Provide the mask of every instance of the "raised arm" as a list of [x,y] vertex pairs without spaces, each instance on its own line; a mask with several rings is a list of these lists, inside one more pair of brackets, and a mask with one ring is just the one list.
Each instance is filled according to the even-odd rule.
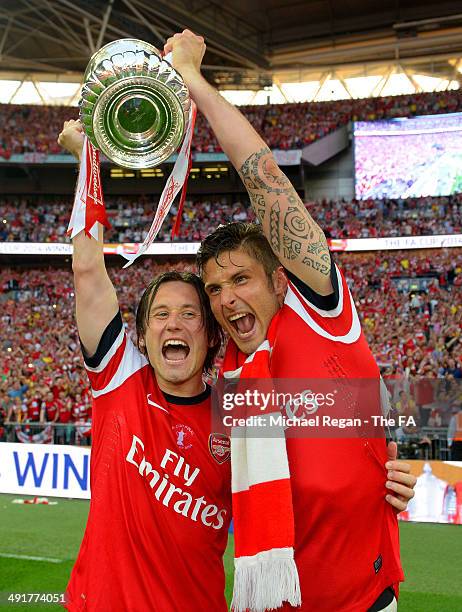
[[186,30],[181,34],[177,34],[168,40],[164,50],[173,52],[173,65],[182,75],[195,102],[210,124],[221,147],[239,173],[246,187],[254,210],[261,223],[265,234],[275,254],[286,268],[321,295],[328,295],[333,291],[330,279],[331,262],[326,239],[323,232],[309,214],[291,183],[275,162],[273,155],[266,144],[239,110],[224,99],[201,75],[200,66],[205,49],[204,39]]
[[[98,240],[88,237],[83,230],[73,240],[73,257],[72,264],[74,279],[76,302],[76,316],[78,331],[87,356],[92,356],[96,351],[102,335],[107,326],[117,313],[119,307],[115,290],[109,277],[105,266],[103,248],[103,227],[99,224],[99,236]],[[80,122],[72,120],[64,123],[63,129],[58,138],[58,143],[80,161],[84,137]]]

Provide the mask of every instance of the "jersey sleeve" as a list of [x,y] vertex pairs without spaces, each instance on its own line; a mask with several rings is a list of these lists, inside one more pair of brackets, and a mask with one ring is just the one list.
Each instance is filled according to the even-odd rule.
[[353,299],[345,278],[331,257],[331,279],[333,292],[326,296],[320,295],[293,274],[287,271],[289,283],[284,304],[294,311],[314,331],[319,335],[330,340],[350,344],[357,341],[361,334],[361,326]]
[[148,363],[147,359],[138,350],[128,336],[123,325],[121,314],[119,311],[103,332],[103,333],[94,356],[87,357],[83,345],[81,344],[85,367],[89,378],[93,397],[95,398],[114,390],[123,384],[129,377]]
[[328,311],[333,310],[337,307],[339,298],[339,285],[335,262],[333,260],[332,255],[330,255],[331,261],[331,268],[330,275],[333,291],[331,294],[324,296],[319,294],[301,280],[295,275],[289,271],[285,270],[287,276],[289,280],[307,300],[309,302],[318,308]]

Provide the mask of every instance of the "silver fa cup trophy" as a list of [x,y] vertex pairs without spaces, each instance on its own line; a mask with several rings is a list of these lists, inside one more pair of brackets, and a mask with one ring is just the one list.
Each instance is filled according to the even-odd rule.
[[155,166],[166,160],[181,144],[186,128],[190,105],[189,92],[180,75],[155,47],[143,41],[134,39],[121,39],[107,44],[93,55],[86,69],[80,102],[80,117],[86,134],[93,145],[115,164],[128,168],[147,168]]

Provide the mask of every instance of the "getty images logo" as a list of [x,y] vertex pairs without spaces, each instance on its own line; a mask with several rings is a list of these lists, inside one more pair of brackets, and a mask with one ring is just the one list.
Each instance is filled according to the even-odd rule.
[[[200,469],[189,465],[182,456],[167,448],[160,464],[161,469],[154,469],[151,463],[147,461],[144,453],[145,447],[141,439],[133,435],[130,449],[125,460],[136,467],[140,476],[146,480],[153,491],[153,498],[175,512],[195,522],[200,521],[203,525],[218,530],[222,528],[224,524],[225,509],[220,509],[214,504],[208,503],[204,496],[195,497],[188,491],[176,486],[169,480],[172,475],[184,481],[184,487],[191,487],[200,473]],[[171,474],[166,473],[171,470]]]
[[300,419],[316,413],[322,404],[319,400],[318,395],[314,393],[311,390],[307,389],[298,394],[289,400],[284,406],[288,417],[292,419]]

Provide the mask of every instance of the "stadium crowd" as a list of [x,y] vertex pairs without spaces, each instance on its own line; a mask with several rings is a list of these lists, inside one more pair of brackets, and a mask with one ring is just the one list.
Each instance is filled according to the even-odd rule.
[[447,377],[462,378],[462,310],[462,251],[458,249],[437,250],[382,251],[375,253],[343,253],[336,256],[346,276],[356,302],[366,337],[373,353],[385,377],[421,376],[426,377]]
[[[79,355],[78,340],[73,319],[73,291],[68,271],[61,269],[47,270],[44,276],[42,270],[26,270],[16,274],[4,269],[0,275],[1,325],[0,405],[0,420],[17,423],[37,424],[41,422],[54,423],[56,441],[69,441],[76,431],[68,424],[87,420],[91,414],[91,401],[87,387],[87,380]],[[41,429],[33,425],[22,431],[27,435],[36,435]],[[11,429],[10,438],[14,439],[14,433]]]
[[[445,249],[436,251],[392,251],[376,253],[341,253],[334,255],[347,278],[359,311],[366,337],[385,378],[396,380],[396,394],[417,380],[434,381],[449,402],[462,401],[462,387],[447,389],[448,382],[462,380],[462,249]],[[12,421],[32,436],[40,423],[55,422],[55,435],[64,441],[72,441],[79,430],[81,441],[86,439],[83,425],[91,416],[91,402],[73,317],[74,297],[70,268],[3,268],[0,273],[1,334],[0,371],[0,440],[15,434],[13,429],[6,430],[2,423]],[[151,258],[144,258],[127,271],[114,265],[108,269],[117,289],[124,322],[133,337],[135,328],[135,308],[143,289],[155,275],[172,268],[194,270],[193,259],[158,264]],[[426,394],[424,403],[431,403],[428,390],[420,386],[420,393]],[[77,429],[67,426],[77,422]]]
[[307,202],[306,206],[313,217],[331,238],[361,238],[391,236],[409,236],[460,233],[462,228],[462,193],[444,197],[426,197],[399,199],[372,199],[347,201],[343,200],[336,201],[326,200]]
[[[408,236],[462,233],[462,193],[453,196],[398,199],[318,201],[308,201],[306,205],[310,213],[331,238],[360,238],[390,236]],[[0,241],[35,242],[61,242],[68,241],[65,234],[69,220],[72,203],[69,198],[50,196],[11,196],[0,199]],[[229,198],[217,197],[199,201],[186,201],[182,217],[179,241],[199,241],[222,222],[255,219],[247,198],[231,204]],[[142,242],[153,218],[155,203],[147,196],[124,196],[106,199],[106,206],[112,227],[106,235],[107,242],[119,243],[128,242]],[[161,241],[170,241],[173,222],[176,212],[175,205],[157,237]]]
[[[408,95],[309,103],[299,103],[241,107],[244,113],[271,148],[284,150],[301,148],[352,120],[361,121],[428,114],[456,112],[462,110],[462,90],[425,93]],[[51,106],[34,106],[1,104],[0,109],[0,156],[8,160],[12,154],[58,154],[63,152],[56,142],[56,134],[60,132],[64,120],[77,118],[79,110],[75,107]],[[199,152],[218,152],[220,148],[208,124],[200,114],[197,119],[192,149]]]
[[[44,267],[30,269],[3,267],[0,271],[0,440],[31,439],[86,443],[91,422],[91,400],[73,315],[74,299],[71,269]],[[418,381],[436,381],[439,398],[444,396],[448,403],[462,400],[460,390],[448,384],[462,379],[462,248],[436,251],[396,251],[359,254],[341,253],[336,256],[347,277],[361,316],[364,332],[385,378],[397,381],[397,405],[406,401],[400,395]],[[462,110],[462,93],[451,92],[331,102],[245,107],[243,111],[272,148],[297,149],[351,120],[369,120]],[[306,201],[307,209],[331,238],[345,238],[462,233],[462,194],[445,197],[324,201]],[[59,107],[0,105],[0,156],[8,160],[15,153],[42,155],[63,153],[55,140],[64,120],[77,116],[77,108]],[[65,196],[1,196],[0,241],[39,242],[64,242],[72,201]],[[255,220],[246,197],[237,202],[225,196],[185,202],[179,241],[201,241],[219,222]],[[107,242],[141,242],[151,222],[156,201],[147,196],[122,196],[105,200],[112,228],[106,235]],[[170,268],[194,269],[193,260],[158,263],[146,257],[127,271],[115,265],[109,269],[118,292],[124,323],[134,336],[135,307],[142,291],[152,277]],[[199,115],[193,144],[196,151],[213,152],[220,150],[206,121]],[[435,395],[435,385],[425,388],[419,383],[420,404],[430,404]],[[158,239],[170,241],[175,206]],[[426,415],[425,423],[438,422],[436,416]]]

